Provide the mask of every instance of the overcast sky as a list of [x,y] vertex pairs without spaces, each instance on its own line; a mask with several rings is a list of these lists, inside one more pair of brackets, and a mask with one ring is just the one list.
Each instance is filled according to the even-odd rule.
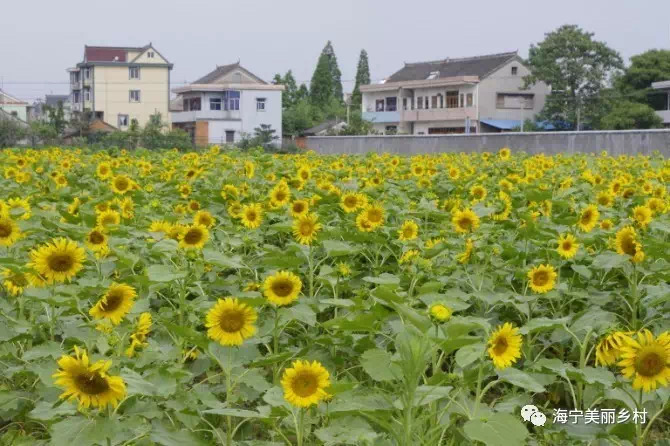
[[150,42],[173,64],[172,84],[192,81],[220,65],[240,60],[243,66],[267,81],[276,73],[292,69],[298,81],[310,80],[320,51],[328,39],[333,42],[341,71],[345,91],[352,90],[357,60],[362,47],[368,51],[372,79],[389,76],[406,62],[469,56],[518,50],[526,58],[529,45],[541,41],[545,33],[565,24],[577,24],[617,50],[627,62],[630,56],[652,48],[670,48],[670,0],[564,0],[560,1],[522,0],[485,0],[460,2],[441,0],[339,0],[331,2],[316,0],[215,0],[113,0],[104,9],[92,0],[50,0],[16,1],[2,0],[0,35],[0,80],[7,92],[31,102],[47,93],[68,93],[68,76],[65,70],[82,60],[84,45],[142,46]]

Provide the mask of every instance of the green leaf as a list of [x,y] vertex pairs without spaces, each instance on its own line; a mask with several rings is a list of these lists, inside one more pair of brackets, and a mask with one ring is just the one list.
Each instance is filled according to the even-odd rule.
[[591,384],[599,383],[604,385],[606,388],[610,388],[616,380],[613,373],[605,368],[584,367],[583,369],[575,369],[569,372],[570,375],[582,378],[586,383]]
[[624,256],[611,251],[607,251],[600,254],[593,259],[592,266],[597,269],[609,270],[615,268],[623,266],[624,264],[628,262],[628,258]]
[[165,238],[154,244],[151,248],[152,253],[160,254],[173,255],[177,252],[178,245],[177,241],[169,238]]
[[202,251],[203,253],[203,257],[206,262],[222,268],[239,269],[245,268],[241,263],[241,256],[235,256],[229,257],[220,252],[210,248],[206,248]]
[[142,395],[155,395],[157,390],[153,384],[145,379],[138,373],[128,368],[123,368],[120,374],[127,386],[127,391],[129,395],[137,394]]
[[486,347],[485,343],[479,342],[479,343],[467,345],[461,348],[456,352],[455,359],[456,362],[459,367],[464,368],[476,361],[477,359],[481,358],[483,354]]
[[21,358],[25,361],[31,361],[35,359],[44,357],[49,356],[54,359],[59,358],[63,353],[60,344],[52,341],[48,341],[33,348],[25,352]]
[[186,277],[187,273],[184,271],[178,272],[169,266],[165,265],[152,265],[147,268],[147,274],[149,281],[157,283],[162,282],[169,282]]
[[538,393],[546,391],[542,385],[529,375],[522,371],[511,367],[498,371],[498,377],[504,381],[527,390]]
[[583,265],[579,265],[573,264],[571,267],[574,271],[583,277],[589,280],[592,276],[592,271],[587,267]]
[[303,322],[308,325],[312,326],[316,325],[316,314],[309,305],[302,303],[297,304],[288,308],[282,308],[280,311],[280,324],[285,324],[293,320],[297,320]]
[[51,403],[44,401],[40,401],[30,413],[28,414],[31,418],[45,421],[52,420],[57,417],[75,415],[77,411],[76,406],[68,402],[55,406]]
[[569,317],[557,318],[559,319],[554,318],[538,317],[530,320],[527,324],[520,328],[519,332],[522,334],[526,334],[537,331],[545,331],[550,330],[561,327],[565,324],[569,322],[570,318]]
[[329,240],[324,240],[323,243],[324,248],[328,257],[336,257],[353,255],[357,253],[360,249],[357,247],[346,242],[341,241]]
[[228,408],[215,408],[213,409],[204,410],[203,413],[214,414],[226,416],[230,416],[244,418],[265,418],[267,417],[255,411],[246,410],[242,409]]
[[388,273],[383,273],[377,277],[373,277],[367,276],[363,278],[364,281],[377,284],[384,285],[399,285],[401,279],[396,276]]
[[376,381],[390,381],[398,379],[401,375],[401,369],[395,364],[391,364],[391,356],[387,351],[375,348],[365,351],[361,357],[361,364],[364,370]]
[[369,424],[360,417],[346,416],[347,417],[337,418],[331,421],[328,426],[317,429],[315,432],[316,437],[327,446],[354,445],[362,445],[373,444],[374,440],[379,436]]
[[177,430],[173,430],[161,422],[155,421],[152,424],[152,431],[150,435],[150,440],[164,446],[178,446],[191,445],[195,446],[207,444],[193,433],[183,428]]
[[528,435],[527,429],[517,416],[504,413],[496,413],[486,419],[477,419],[466,422],[463,428],[466,435],[473,441],[480,441],[484,443],[488,446],[499,446],[522,445]]
[[259,352],[256,346],[251,344],[244,344],[240,347],[228,346],[223,346],[215,342],[210,342],[208,349],[209,354],[216,360],[223,369],[229,372],[232,368],[241,366],[249,363],[259,356]]

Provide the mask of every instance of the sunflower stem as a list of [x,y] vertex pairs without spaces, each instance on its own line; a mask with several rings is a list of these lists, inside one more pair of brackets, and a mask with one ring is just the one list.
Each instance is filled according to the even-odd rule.
[[[635,423],[636,429],[636,446],[643,446],[644,442],[644,436],[642,432],[642,425],[639,421]],[[642,412],[643,408],[643,390],[644,389],[640,388],[637,405],[637,410]]]

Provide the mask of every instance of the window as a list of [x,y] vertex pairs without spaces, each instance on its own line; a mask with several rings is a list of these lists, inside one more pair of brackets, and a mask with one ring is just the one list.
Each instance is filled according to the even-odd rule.
[[465,101],[465,96],[462,92],[459,96],[459,107],[464,107]]
[[403,98],[402,102],[403,106],[403,110],[407,110],[408,108],[407,102],[407,98]]
[[140,79],[140,67],[129,67],[129,79]]
[[385,127],[385,134],[390,135],[395,135],[397,132],[397,126],[393,125],[390,125]]
[[234,139],[235,131],[230,130],[226,130],[225,133],[226,143],[234,143]]
[[201,109],[201,98],[199,97],[194,97],[196,98],[191,98],[185,99],[184,104],[184,111],[200,111]]
[[447,91],[446,94],[446,108],[459,108],[459,95],[458,91]]
[[80,101],[80,95],[79,91],[75,91],[74,93],[73,91],[73,102],[75,103],[79,103]]
[[140,102],[141,99],[140,94],[140,90],[130,90],[129,93],[129,101],[132,102]]
[[474,105],[473,98],[473,94],[471,93],[467,93],[466,96],[466,105],[467,107],[471,107]]
[[496,99],[496,108],[501,109],[534,109],[534,94],[502,93],[498,93]]
[[417,109],[423,109],[423,97],[417,97]]
[[386,111],[396,111],[397,109],[397,97],[387,97],[386,100]]
[[219,111],[222,110],[222,99],[220,98],[210,98],[210,110],[215,110]]
[[90,90],[86,89],[85,91],[84,89],[84,101],[90,101]]
[[237,91],[228,90],[223,92],[223,98],[224,110],[229,110],[233,111],[235,110],[239,110],[240,97],[240,93],[241,92]]
[[127,127],[129,124],[129,116],[126,114],[119,114],[118,117],[118,127],[120,128]]
[[266,98],[256,98],[256,107],[257,111],[265,111],[266,103]]
[[155,54],[153,51],[149,51],[148,53],[147,51],[147,58],[154,58]]
[[384,110],[384,100],[382,99],[377,99],[375,102],[375,111],[378,112],[383,112]]
[[518,67],[516,66],[512,66],[511,69],[511,74],[512,76],[516,76],[518,72]]
[[438,108],[438,99],[437,95],[431,97],[431,108],[435,109]]
[[84,71],[84,78],[87,80],[91,79],[90,78],[90,68],[85,68]]
[[430,108],[429,107],[429,98],[430,97],[426,96],[424,98],[424,104],[426,109]]

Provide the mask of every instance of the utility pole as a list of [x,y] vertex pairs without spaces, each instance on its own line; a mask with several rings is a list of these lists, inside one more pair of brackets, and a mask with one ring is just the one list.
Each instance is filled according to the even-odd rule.
[[577,96],[576,107],[577,105],[577,131],[580,131],[581,125],[581,102],[579,96]]

